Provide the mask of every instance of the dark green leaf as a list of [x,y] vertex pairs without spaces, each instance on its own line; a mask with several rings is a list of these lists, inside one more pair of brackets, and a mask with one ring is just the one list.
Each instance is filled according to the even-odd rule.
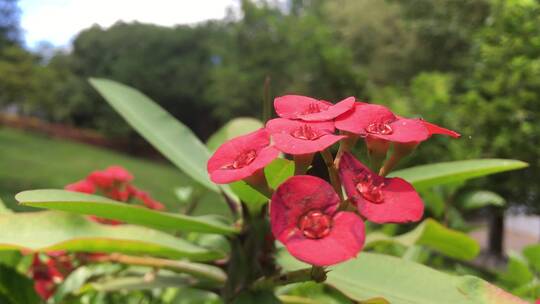
[[7,304],[36,304],[41,302],[38,296],[34,290],[33,283],[30,279],[11,268],[1,265],[0,266],[0,303]]
[[472,210],[480,208],[491,205],[501,207],[505,205],[506,203],[505,199],[496,193],[491,191],[481,190],[476,191],[471,191],[464,194],[458,198],[462,208],[466,210]]

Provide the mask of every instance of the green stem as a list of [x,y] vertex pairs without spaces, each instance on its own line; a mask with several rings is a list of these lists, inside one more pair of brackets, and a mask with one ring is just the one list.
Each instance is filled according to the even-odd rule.
[[[323,282],[326,278],[326,274],[323,268],[315,266],[311,268],[302,269],[282,274],[260,279],[252,285],[252,289],[271,289],[275,287],[294,283],[310,281]],[[313,268],[317,268],[316,272]]]
[[112,262],[131,265],[143,266],[167,269],[176,272],[189,274],[199,278],[203,278],[222,284],[228,279],[224,271],[217,267],[205,264],[174,260],[162,259],[160,258],[132,256],[115,253],[109,255],[93,259],[94,261],[105,262]]
[[320,152],[323,159],[327,167],[331,183],[334,189],[338,195],[342,203],[344,200],[344,198],[341,186],[341,184],[338,172],[335,166],[333,157],[329,150],[328,151],[327,149]]

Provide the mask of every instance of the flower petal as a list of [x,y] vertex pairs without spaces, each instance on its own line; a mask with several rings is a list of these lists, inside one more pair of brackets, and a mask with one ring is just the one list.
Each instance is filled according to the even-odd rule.
[[352,111],[346,113],[336,118],[335,122],[335,126],[337,129],[361,135],[366,135],[368,126],[374,123],[379,123],[392,122],[396,120],[396,116],[386,107],[379,105],[360,102],[356,102]]
[[[330,121],[326,122],[306,122],[302,121],[277,118],[267,122],[266,128],[271,134],[275,146],[282,152],[295,155],[308,154],[324,150],[338,141],[343,138],[345,138],[345,136],[331,134],[335,131],[334,123]],[[318,138],[311,140],[294,137],[292,134],[302,128],[308,128],[310,133],[314,134]]]
[[[370,221],[377,223],[394,223],[415,222],[422,218],[424,209],[424,205],[420,197],[411,184],[400,178],[384,178],[376,174],[356,159],[349,153],[344,153],[341,159],[339,171],[341,179],[348,196],[357,206],[359,213]],[[378,183],[384,183],[381,189],[383,200],[377,203],[369,201],[361,194],[357,191],[358,175],[366,174]]]
[[220,168],[210,172],[210,178],[214,183],[221,184],[231,183],[232,182],[241,180],[248,177],[252,175],[257,171],[263,168],[279,156],[280,151],[273,146],[269,146],[262,149],[257,153],[257,157],[248,165],[242,168],[236,169],[226,169]]
[[377,134],[369,134],[369,136],[393,142],[405,143],[412,142],[421,142],[429,138],[429,133],[422,120],[416,119],[411,119],[401,118],[389,124],[390,128],[392,129],[392,133],[387,135]]
[[277,240],[286,240],[289,234],[294,231],[297,227],[300,217],[309,211],[314,210],[320,210],[329,215],[332,216],[339,205],[340,201],[338,196],[330,184],[318,177],[306,175],[298,175],[288,179],[277,188],[273,194],[270,206],[270,215],[272,231]]
[[285,96],[277,97],[274,101],[274,107],[279,117],[291,119],[300,119],[306,121],[326,121],[331,120],[348,111],[353,107],[355,98],[351,97],[345,99],[334,105],[334,104],[325,101],[298,95],[287,95]]
[[454,138],[458,138],[462,135],[456,132],[425,121],[422,121],[425,126],[427,129],[430,135],[437,134],[447,135],[452,137]]
[[322,266],[327,266],[339,263],[353,258],[360,252],[363,247],[365,239],[365,230],[363,221],[355,214],[351,212],[338,212],[333,219],[333,226],[330,234],[323,238],[317,239],[306,238],[299,229],[283,241],[288,251],[295,257],[300,260],[313,265]]

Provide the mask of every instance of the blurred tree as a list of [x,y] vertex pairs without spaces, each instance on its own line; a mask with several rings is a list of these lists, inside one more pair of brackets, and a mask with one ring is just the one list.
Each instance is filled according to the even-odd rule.
[[19,9],[17,4],[18,0],[0,0],[0,49],[10,45],[17,44],[21,43],[21,33],[19,25]]
[[233,21],[228,24],[227,35],[215,47],[217,56],[211,74],[211,82],[207,92],[208,99],[213,105],[213,113],[223,121],[239,115],[259,115],[261,107],[264,80],[268,76],[272,79],[272,96],[290,93],[305,94],[334,101],[350,95],[361,95],[364,82],[362,76],[353,69],[353,58],[349,49],[340,43],[334,30],[325,23],[324,17],[320,13],[321,1],[293,1],[290,10],[284,10],[264,2],[242,1],[241,9],[243,18],[237,22]]

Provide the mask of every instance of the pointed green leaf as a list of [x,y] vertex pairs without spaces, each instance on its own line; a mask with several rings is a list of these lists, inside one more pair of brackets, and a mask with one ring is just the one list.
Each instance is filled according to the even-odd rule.
[[[340,291],[352,299],[360,302],[375,298],[383,298],[393,304],[526,304],[528,303],[483,280],[472,276],[455,276],[435,270],[421,264],[390,256],[365,252],[361,252],[355,259],[330,267],[326,283]],[[280,250],[278,257],[278,263],[288,271],[304,268],[308,266],[295,260],[284,250]]]
[[218,191],[218,187],[210,181],[206,169],[206,164],[210,154],[206,147],[195,135],[191,130],[142,93],[130,87],[111,80],[90,78],[90,83],[121,116],[142,136],[167,158],[185,173],[212,191]]
[[524,248],[523,253],[523,254],[528,261],[532,268],[539,273],[540,273],[540,244],[534,244],[536,245],[531,245]]
[[475,258],[478,254],[480,250],[479,244],[472,238],[466,234],[459,231],[453,230],[444,226],[432,219],[426,219],[413,230],[407,233],[394,237],[378,232],[368,234],[366,241],[366,247],[372,246],[380,242],[394,242],[405,246],[422,245],[439,252],[450,257],[463,260],[470,260]]
[[513,288],[519,287],[526,284],[530,282],[534,279],[534,275],[529,268],[527,262],[520,257],[516,255],[510,255],[506,270],[498,274],[499,280],[503,282],[505,287],[506,286]]
[[34,290],[33,282],[29,278],[13,269],[0,264],[0,303],[5,304],[37,304],[41,302],[37,294]]
[[399,177],[403,178],[412,184],[418,189],[436,185],[452,183],[480,177],[501,172],[524,168],[529,165],[523,161],[504,159],[475,159],[469,160],[438,163],[418,166],[393,172],[388,176],[393,177]]
[[459,197],[458,200],[460,203],[462,208],[466,210],[472,210],[480,208],[491,205],[500,207],[505,206],[506,202],[504,198],[495,192],[483,190],[478,190],[476,191],[471,191],[464,194]]
[[211,260],[221,258],[221,254],[207,250],[163,232],[141,227],[129,225],[121,225],[115,226],[98,224],[89,220],[84,216],[60,212],[45,211],[41,212],[0,214],[0,250],[23,250],[44,252],[58,250],[85,252],[115,252],[131,254],[145,254],[173,258],[188,258],[194,260]]
[[189,216],[157,211],[138,206],[117,202],[103,197],[81,193],[62,190],[46,189],[41,190],[33,190],[21,192],[15,196],[16,200],[23,205],[90,215],[95,215],[103,218],[119,220],[127,223],[140,225],[153,228],[170,231],[186,231],[212,233],[229,234],[237,232],[234,228],[222,222],[211,216]]

